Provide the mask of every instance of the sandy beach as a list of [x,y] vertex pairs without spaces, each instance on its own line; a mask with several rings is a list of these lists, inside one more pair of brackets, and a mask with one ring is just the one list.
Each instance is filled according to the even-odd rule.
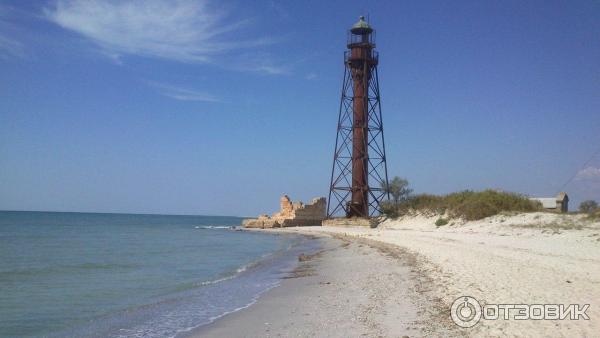
[[[327,236],[331,238],[322,253],[301,262],[299,270],[249,308],[227,316],[193,334],[197,336],[248,336],[376,336],[395,337],[410,336],[537,336],[590,337],[600,331],[600,224],[586,221],[580,216],[543,213],[530,213],[510,216],[500,215],[473,222],[456,222],[440,227],[433,225],[438,217],[412,216],[383,222],[377,229],[361,227],[296,227],[278,231]],[[481,320],[473,328],[460,328],[450,320],[451,302],[462,296],[471,296],[483,304],[589,304],[587,311],[590,320],[517,320],[513,319]]]
[[421,277],[416,268],[416,262],[412,254],[393,246],[365,239],[347,238],[333,234],[333,238],[325,239],[324,249],[315,255],[303,257],[297,269],[276,288],[260,298],[256,304],[244,310],[231,314],[196,332],[191,336],[204,337],[250,337],[289,336],[298,337],[315,336],[340,337],[363,336],[371,337],[420,336],[454,329],[447,319],[439,317],[436,303],[427,289],[429,281]]

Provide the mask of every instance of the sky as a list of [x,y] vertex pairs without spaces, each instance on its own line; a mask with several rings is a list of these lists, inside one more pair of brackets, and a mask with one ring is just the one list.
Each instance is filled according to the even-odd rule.
[[571,196],[571,210],[584,200],[600,198],[600,1],[221,1],[211,0],[83,1],[77,0],[1,1],[0,6],[0,210],[28,210],[230,215],[247,216],[276,211],[282,193],[301,201],[328,194],[344,65],[343,60],[347,30],[364,14],[376,31],[381,97],[389,175],[407,178],[415,192],[442,194],[460,190],[494,188],[535,196],[552,196],[563,189]]

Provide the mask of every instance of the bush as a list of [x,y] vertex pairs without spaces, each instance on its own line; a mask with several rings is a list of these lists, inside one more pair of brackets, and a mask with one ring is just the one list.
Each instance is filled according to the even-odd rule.
[[436,220],[435,225],[438,227],[446,225],[449,223],[449,220],[444,218],[438,218],[440,219]]
[[385,181],[382,185],[382,190],[392,196],[394,202],[397,204],[401,201],[404,201],[408,199],[413,190],[409,188],[409,182],[405,179],[397,176],[388,182],[388,185],[385,184]]
[[481,192],[467,191],[457,192],[442,196],[427,194],[422,194],[413,196],[407,200],[400,203],[396,206],[392,204],[386,206],[385,214],[391,217],[395,217],[406,214],[410,210],[426,212],[439,215],[447,212],[452,218],[463,218],[467,220],[477,220],[492,216],[504,211],[531,212],[541,210],[541,203],[533,201],[519,194],[492,190],[486,190]]
[[380,203],[380,207],[383,214],[388,217],[392,218],[396,218],[399,216],[398,207],[395,203],[389,201],[385,201]]
[[580,204],[579,209],[582,212],[590,214],[594,213],[597,209],[598,211],[598,204],[596,201],[592,200],[588,200],[584,201]]
[[592,221],[596,221],[600,220],[600,209],[598,209],[594,212],[589,214],[587,218]]
[[460,204],[451,211],[451,215],[454,217],[461,217],[467,220],[477,220],[492,216],[497,214],[503,210],[499,208],[499,206],[485,200],[481,200],[473,199],[464,202]]

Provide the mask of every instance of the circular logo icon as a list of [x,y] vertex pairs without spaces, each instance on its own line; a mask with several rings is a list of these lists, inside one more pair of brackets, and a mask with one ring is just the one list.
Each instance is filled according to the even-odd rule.
[[454,322],[459,326],[464,328],[468,328],[472,327],[478,323],[481,318],[482,314],[482,310],[480,305],[477,300],[472,297],[468,296],[463,296],[458,298],[452,303],[451,310],[451,317]]

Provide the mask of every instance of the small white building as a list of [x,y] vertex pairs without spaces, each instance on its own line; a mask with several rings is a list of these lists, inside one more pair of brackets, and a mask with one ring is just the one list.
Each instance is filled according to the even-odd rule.
[[564,192],[560,192],[556,197],[550,198],[530,198],[530,200],[537,201],[541,203],[544,209],[564,213],[568,212],[568,203],[569,199],[568,195]]

